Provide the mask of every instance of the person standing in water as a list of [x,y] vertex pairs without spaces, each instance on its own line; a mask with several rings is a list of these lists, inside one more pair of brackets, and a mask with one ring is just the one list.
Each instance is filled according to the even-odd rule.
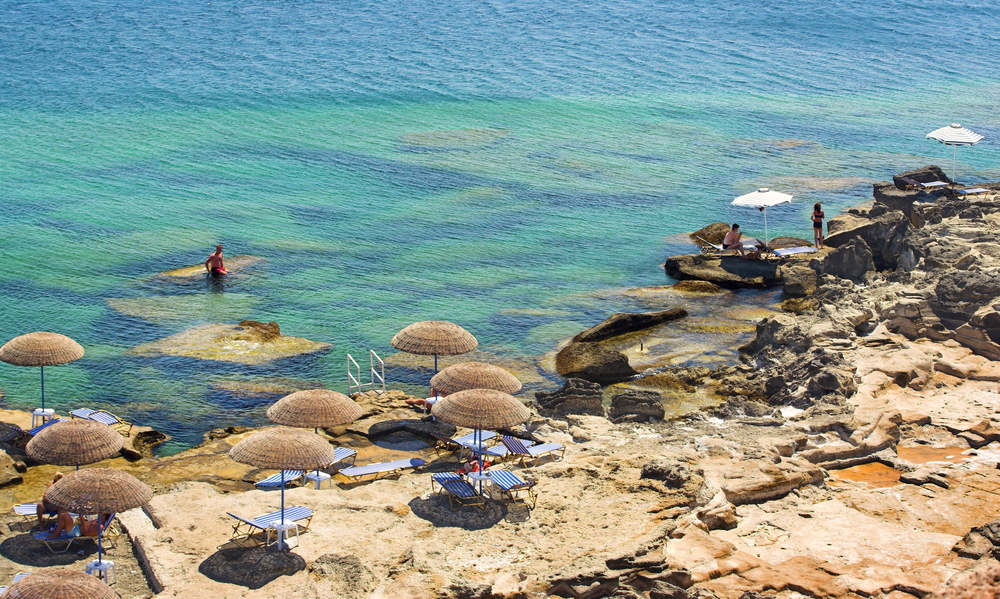
[[813,223],[814,237],[814,245],[818,248],[823,248],[824,239],[823,232],[823,220],[825,216],[824,212],[821,208],[821,204],[817,202],[814,205],[814,209],[811,218]]
[[220,276],[229,274],[224,265],[222,253],[223,253],[223,245],[217,245],[214,253],[209,256],[205,263],[205,267],[208,274],[212,276]]

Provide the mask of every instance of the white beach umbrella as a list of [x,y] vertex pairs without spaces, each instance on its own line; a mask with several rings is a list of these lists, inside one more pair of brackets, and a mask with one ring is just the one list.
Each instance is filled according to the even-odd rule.
[[957,172],[957,148],[960,146],[971,146],[976,144],[983,139],[983,136],[963,127],[957,123],[953,123],[948,126],[940,128],[927,134],[926,138],[933,139],[945,145],[953,146],[953,172],[952,179],[954,182]]
[[753,192],[739,196],[732,201],[732,205],[755,207],[764,212],[765,228],[764,246],[768,246],[767,215],[766,208],[783,203],[791,203],[792,195],[771,190],[767,188],[761,188]]

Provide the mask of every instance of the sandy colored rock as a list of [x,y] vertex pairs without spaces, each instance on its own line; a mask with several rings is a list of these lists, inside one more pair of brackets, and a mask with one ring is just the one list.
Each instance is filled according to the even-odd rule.
[[264,322],[246,326],[242,323],[238,325],[224,324],[212,324],[198,325],[166,338],[134,347],[128,353],[140,356],[166,355],[249,364],[262,364],[302,354],[319,352],[331,348],[330,344],[297,337],[281,335],[276,326],[268,327]]

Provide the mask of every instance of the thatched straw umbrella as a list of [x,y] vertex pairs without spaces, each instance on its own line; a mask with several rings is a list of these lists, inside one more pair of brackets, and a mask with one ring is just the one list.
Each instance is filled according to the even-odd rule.
[[[44,498],[51,504],[71,512],[82,514],[107,514],[115,514],[146,505],[153,497],[152,488],[124,471],[107,468],[89,468],[71,472],[48,488]],[[98,564],[101,560],[103,525],[98,534]]]
[[[527,421],[530,417],[530,411],[519,401],[509,394],[490,389],[471,389],[450,394],[432,406],[432,415],[449,424],[474,429],[476,433],[476,446],[481,447],[481,430],[493,430],[507,428]],[[479,451],[480,469],[482,471],[482,455]]]
[[41,463],[65,466],[76,466],[91,464],[118,455],[124,444],[123,439],[119,433],[105,424],[85,419],[73,419],[57,422],[42,430],[29,441],[26,447],[26,452],[30,458]]
[[84,356],[84,348],[69,337],[57,333],[47,332],[34,332],[19,336],[9,341],[0,348],[0,361],[19,366],[39,366],[41,370],[41,408],[45,410],[44,375],[44,367],[72,362]]
[[482,362],[463,362],[445,368],[431,378],[431,387],[445,395],[469,389],[491,389],[511,394],[521,391],[522,383],[512,374],[503,368]]
[[[279,427],[255,433],[243,439],[230,450],[230,457],[238,462],[266,469],[276,469],[282,472],[287,469],[304,470],[318,469],[332,462],[335,456],[335,450],[333,446],[317,434],[300,429]],[[285,493],[284,475],[281,479],[281,521],[284,525]],[[284,530],[279,528],[278,549],[289,549],[284,542]]]
[[35,572],[10,585],[2,595],[6,599],[118,599],[119,595],[107,585],[94,576],[79,571],[67,569],[49,569]]
[[398,332],[391,340],[391,345],[395,348],[408,353],[420,355],[434,355],[434,371],[437,372],[437,356],[442,355],[457,355],[469,352],[478,346],[478,342],[474,336],[459,325],[445,321],[421,321],[410,325]]
[[271,421],[281,425],[303,428],[324,428],[348,424],[360,418],[364,413],[361,407],[349,397],[341,393],[324,389],[311,389],[292,393],[282,398],[267,409],[266,414]]

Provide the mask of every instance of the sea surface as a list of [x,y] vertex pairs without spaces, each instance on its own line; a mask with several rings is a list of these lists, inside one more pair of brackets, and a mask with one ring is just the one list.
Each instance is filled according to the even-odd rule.
[[[165,0],[0,1],[0,342],[37,329],[65,333],[87,348],[82,361],[46,369],[47,402],[56,408],[101,407],[174,436],[166,452],[193,445],[209,427],[261,423],[268,399],[219,390],[219,380],[310,380],[346,392],[345,355],[351,353],[367,368],[368,349],[388,357],[392,334],[416,320],[451,320],[473,332],[484,352],[528,361],[612,313],[638,307],[622,289],[668,283],[660,266],[666,256],[693,250],[683,235],[714,221],[740,222],[748,234],[763,237],[763,214],[729,205],[733,197],[764,186],[794,194],[793,203],[767,210],[768,233],[810,238],[810,206],[822,201],[828,216],[870,198],[871,183],[934,162],[966,184],[1000,179],[1000,26],[994,2],[861,0],[736,2],[717,0],[492,1],[470,0],[326,1]],[[329,352],[253,367],[183,358],[139,358],[129,349],[206,322],[236,322],[242,319],[279,322],[283,333],[333,343]],[[203,261],[218,242],[230,256],[251,255],[263,260],[214,288],[199,277],[180,285],[156,274]],[[38,404],[38,369],[0,364],[0,383],[12,408]],[[986,137],[978,146],[957,151],[925,139],[927,131],[958,121]],[[734,293],[731,305],[766,303],[766,294]],[[397,368],[410,386],[424,382]]]

